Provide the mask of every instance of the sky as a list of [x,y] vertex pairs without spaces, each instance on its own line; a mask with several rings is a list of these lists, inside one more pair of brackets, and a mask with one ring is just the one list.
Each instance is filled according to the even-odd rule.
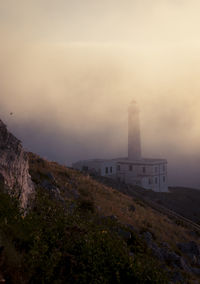
[[200,135],[200,83],[199,79],[200,69],[200,1],[193,0],[85,0],[0,0],[0,33],[1,37],[0,56],[0,117],[14,134],[22,140],[25,148],[51,160],[55,160],[63,164],[69,165],[76,160],[96,157],[101,158],[113,158],[127,155],[127,109],[131,100],[135,98],[140,108],[140,115],[143,155],[147,157],[163,157],[168,159],[170,185],[194,186],[200,189],[200,149],[199,145]]

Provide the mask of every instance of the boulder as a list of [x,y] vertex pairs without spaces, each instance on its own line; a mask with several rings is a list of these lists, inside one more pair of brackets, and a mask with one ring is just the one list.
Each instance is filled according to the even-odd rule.
[[58,187],[47,180],[43,180],[45,181],[42,181],[41,186],[48,191],[49,194],[58,201],[60,201],[64,202],[64,200],[60,193],[60,191]]
[[192,269],[191,267],[192,272],[197,275],[200,276],[200,268],[193,267]]
[[117,216],[113,215],[108,216],[104,217],[106,218],[113,221],[118,221],[118,220]]
[[200,263],[199,259],[196,255],[192,254],[187,254],[187,256],[189,259],[192,265],[200,265]]
[[153,237],[151,233],[147,231],[148,232],[144,232],[142,235],[147,245],[152,251],[153,255],[158,259],[162,261],[164,260],[161,250],[157,244],[153,241]]
[[128,211],[134,212],[136,209],[134,205],[130,205],[128,209],[130,210]]
[[71,196],[72,195],[74,199],[79,199],[80,197],[80,195],[78,191],[79,190],[73,189],[71,190],[70,191]]
[[182,273],[181,275],[180,271],[176,270],[178,271],[176,271],[172,273],[170,279],[171,277],[171,282],[174,283],[184,283],[184,279]]
[[169,265],[175,268],[179,268],[185,271],[186,272],[191,272],[191,269],[186,262],[184,258],[180,256],[173,251],[171,250],[167,247],[162,247],[161,249],[160,247],[160,252],[163,257],[164,261]]
[[190,266],[188,266],[188,265],[183,257],[179,257],[178,264],[179,267],[186,272],[190,273],[192,270]]
[[120,228],[118,231],[118,235],[124,239],[126,241],[127,241],[131,239],[131,233]]
[[47,175],[48,178],[51,183],[56,184],[56,180],[54,176],[51,172],[48,172]]
[[153,240],[152,234],[151,233],[147,231],[148,232],[144,232],[142,235],[147,244],[147,245],[151,245],[151,244]]
[[135,227],[130,224],[127,224],[125,225],[127,229],[133,232],[138,233],[138,231]]
[[148,247],[151,249],[154,256],[161,261],[164,261],[166,264],[178,269],[178,268],[184,270],[184,271],[189,273],[191,272],[191,268],[186,262],[184,258],[180,256],[170,249],[169,245],[167,243],[163,243],[160,248],[153,240],[153,237],[151,233],[149,232],[144,232],[143,235],[145,241]]
[[56,188],[56,186],[47,180],[43,180],[41,183],[41,186],[45,189],[50,190],[50,191]]
[[177,246],[181,251],[183,253],[188,255],[192,255],[191,254],[196,256],[199,257],[200,255],[200,247],[196,242],[192,241],[185,243],[178,243]]
[[164,261],[165,260],[161,250],[159,246],[154,242],[152,242],[152,244],[148,247],[150,247],[154,256],[161,261]]
[[28,155],[23,149],[21,142],[13,135],[8,131],[6,126],[0,119],[0,178],[1,182],[5,185],[7,189],[9,194],[18,198],[19,198],[22,209],[27,209],[30,200],[34,195],[35,192],[33,183],[29,174],[29,168]]

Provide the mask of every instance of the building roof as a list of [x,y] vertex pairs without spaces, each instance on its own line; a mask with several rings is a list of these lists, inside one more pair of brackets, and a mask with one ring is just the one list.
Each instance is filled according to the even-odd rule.
[[130,160],[127,158],[121,157],[123,158],[107,159],[94,159],[82,160],[75,163],[76,165],[76,163],[93,162],[101,164],[102,163],[110,162],[114,162],[122,164],[126,164],[141,165],[156,165],[160,164],[167,163],[167,160],[165,159],[160,159],[144,158],[137,160]]
[[167,160],[165,159],[145,158],[144,158],[137,160],[129,160],[128,158],[126,159],[121,159],[115,160],[119,163],[122,164],[126,164],[143,165],[155,165],[160,164],[167,163]]
[[80,160],[74,163],[75,164],[80,163],[84,163],[86,162],[89,163],[87,162],[98,163],[113,162],[115,162],[115,160],[113,159],[89,159],[87,160]]

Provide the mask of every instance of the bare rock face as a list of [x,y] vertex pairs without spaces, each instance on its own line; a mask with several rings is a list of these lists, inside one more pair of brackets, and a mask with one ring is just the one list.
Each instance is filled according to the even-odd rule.
[[4,183],[8,189],[10,195],[14,195],[15,197],[19,198],[20,202],[22,208],[26,210],[30,199],[34,194],[35,191],[33,183],[29,174],[29,169],[28,158],[27,153],[23,150],[21,142],[14,136],[8,132],[6,125],[0,120],[0,181]]

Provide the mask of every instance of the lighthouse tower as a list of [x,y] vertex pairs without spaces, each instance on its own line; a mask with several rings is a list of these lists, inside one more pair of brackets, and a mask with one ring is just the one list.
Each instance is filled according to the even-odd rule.
[[133,100],[130,104],[128,111],[128,159],[131,160],[140,160],[141,158],[141,147],[140,128],[139,109],[136,102]]
[[75,169],[87,171],[93,173],[122,182],[129,185],[136,185],[146,189],[152,190],[158,192],[168,192],[167,159],[149,158],[142,157],[141,149],[140,126],[140,112],[137,103],[133,100],[130,104],[128,111],[128,158],[126,157],[111,159],[96,159],[84,160],[76,162],[73,166]]

